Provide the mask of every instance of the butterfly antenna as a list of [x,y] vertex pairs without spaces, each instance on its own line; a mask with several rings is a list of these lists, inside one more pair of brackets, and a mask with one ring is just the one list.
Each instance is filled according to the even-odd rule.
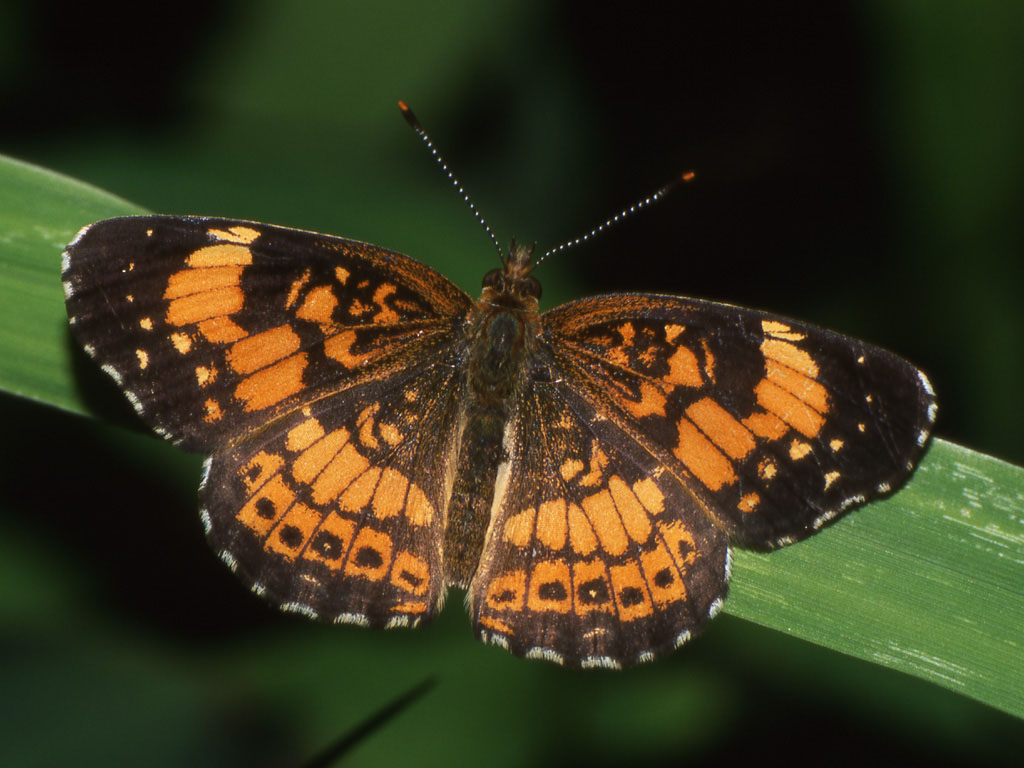
[[535,262],[535,266],[550,256],[556,254],[587,241],[605,230],[637,212],[654,204],[667,195],[682,183],[690,182],[694,180],[696,176],[695,171],[689,170],[684,172],[666,184],[650,195],[623,210],[583,235],[567,241],[547,251]]
[[473,215],[489,236],[497,251],[500,258],[504,258],[503,250],[494,233],[469,197],[461,183],[449,168],[438,150],[412,111],[405,102],[400,100],[398,106],[407,122],[417,134],[470,210]]

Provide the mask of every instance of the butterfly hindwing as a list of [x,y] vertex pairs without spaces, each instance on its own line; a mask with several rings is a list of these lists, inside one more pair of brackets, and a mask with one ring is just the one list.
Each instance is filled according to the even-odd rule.
[[440,357],[437,364],[415,363],[389,376],[316,401],[217,451],[210,459],[200,497],[208,538],[221,557],[263,597],[282,607],[330,621],[354,622],[375,626],[415,624],[430,617],[444,595],[441,545],[444,521],[445,479],[452,473],[461,383],[451,362]]
[[142,417],[156,430],[187,449],[208,451],[306,402],[371,375],[374,368],[382,368],[411,341],[449,332],[473,303],[466,294],[436,272],[404,256],[370,245],[325,235],[243,221],[192,217],[143,216],[104,220],[82,230],[65,252],[63,278],[71,327],[78,340],[125,391]]
[[742,545],[760,549],[779,546],[805,537],[848,508],[890,491],[906,478],[922,452],[935,417],[935,398],[927,378],[911,364],[880,348],[803,323],[747,309],[677,297],[638,295],[595,297],[565,304],[542,315],[545,337],[568,380],[595,403],[598,412],[636,438],[670,472],[686,484],[716,524]]
[[614,424],[600,417],[554,363],[524,398],[514,423],[513,455],[507,485],[497,509],[470,596],[476,632],[520,655],[544,657],[570,666],[626,666],[661,655],[698,633],[721,604],[727,588],[730,560],[728,536],[718,529],[681,482],[661,468],[649,452]]

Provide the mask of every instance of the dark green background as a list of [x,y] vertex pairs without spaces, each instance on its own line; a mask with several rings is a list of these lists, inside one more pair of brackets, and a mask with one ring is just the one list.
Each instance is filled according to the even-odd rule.
[[[581,2],[328,3],[186,2],[155,6],[7,1],[0,10],[0,151],[85,179],[154,211],[234,216],[342,234],[403,251],[439,269],[472,293],[496,259],[491,246],[398,115],[395,100],[409,101],[503,241],[514,235],[545,249],[590,228],[687,167],[698,171],[698,181],[593,242],[543,265],[546,306],[594,291],[659,290],[752,305],[807,319],[890,347],[927,369],[941,398],[938,434],[1018,463],[1024,462],[1022,201],[1024,112],[1024,8],[1016,2],[680,4],[672,12]],[[1012,761],[1024,745],[1020,723],[933,687],[724,616],[692,646],[660,663],[623,674],[569,672],[474,644],[457,595],[436,625],[422,631],[383,633],[319,626],[272,612],[246,593],[206,549],[194,510],[199,461],[148,437],[3,398],[0,420],[17,441],[0,477],[11,501],[0,519],[5,573],[36,574],[29,582],[0,586],[0,763],[12,764],[288,765],[310,757],[426,677],[437,685],[348,754],[352,764],[687,763],[779,757],[798,763],[827,759],[903,763],[913,759]],[[101,374],[83,362],[79,380],[96,394],[97,411],[132,426]]]

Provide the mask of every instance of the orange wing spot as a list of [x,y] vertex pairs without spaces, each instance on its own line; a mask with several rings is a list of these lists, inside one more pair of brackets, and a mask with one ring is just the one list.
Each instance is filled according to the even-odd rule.
[[526,574],[524,570],[518,570],[513,572],[508,572],[490,582],[485,599],[487,606],[493,610],[500,611],[511,611],[516,612],[522,610],[525,596]]
[[756,412],[741,421],[755,434],[763,439],[774,440],[780,439],[789,431],[789,426],[775,415],[764,412]]
[[687,592],[679,571],[665,545],[659,543],[655,549],[644,552],[641,556],[641,564],[648,588],[655,603],[659,606],[678,601],[687,601]]
[[151,317],[143,317],[139,322],[140,327],[144,330],[149,331],[153,329],[153,323]]
[[524,548],[528,545],[533,533],[533,527],[536,513],[533,508],[529,508],[511,517],[506,521],[504,529],[504,539],[519,548]]
[[247,336],[247,332],[226,316],[218,316],[200,322],[197,327],[199,332],[209,341],[216,344],[228,344],[239,340]]
[[389,446],[394,447],[398,445],[403,440],[403,436],[399,429],[388,423],[382,422],[378,424],[378,431],[382,437]]
[[242,506],[237,515],[237,520],[260,536],[267,535],[280,516],[289,508],[294,500],[295,494],[286,484],[280,474],[276,474],[267,482]]
[[581,504],[603,548],[612,555],[621,555],[626,551],[629,541],[620,517],[617,512],[611,494],[605,489],[582,500]]
[[597,545],[597,540],[591,525],[578,505],[570,504],[568,512],[568,523],[570,544],[575,553],[586,556],[593,552]]
[[618,608],[620,620],[627,622],[652,615],[653,611],[652,601],[638,563],[634,562],[629,562],[623,565],[612,565],[609,570],[615,599]]
[[388,610],[393,613],[398,613],[417,614],[426,612],[427,608],[425,602],[415,601],[399,603]]
[[782,339],[790,341],[801,341],[807,338],[805,334],[798,332],[794,332],[790,326],[782,322],[771,320],[762,320],[762,329],[764,333],[778,339]]
[[379,404],[375,403],[364,408],[357,417],[356,425],[360,428],[358,433],[360,444],[373,450],[379,449],[379,442],[373,434],[374,425],[375,425],[374,417],[379,409]]
[[858,423],[857,426],[858,431],[862,433],[866,433],[866,425],[863,423]]
[[678,336],[685,331],[685,326],[674,324],[666,324],[664,328],[665,336],[666,341],[670,344],[673,344]]
[[802,459],[811,454],[812,450],[811,446],[808,443],[794,439],[791,444],[789,450],[789,455],[792,460],[797,461]]
[[843,448],[845,442],[841,439],[836,438],[831,440],[829,444],[830,448],[833,452],[837,452]]
[[584,614],[594,611],[612,612],[614,608],[612,593],[604,564],[599,558],[588,561],[578,561],[573,566],[573,582],[575,586],[575,608],[577,613]]
[[567,506],[565,499],[555,499],[539,504],[536,526],[536,536],[541,543],[553,550],[559,550],[565,546],[568,531]]
[[682,417],[677,424],[679,441],[673,452],[693,474],[701,482],[712,491],[716,491],[723,487],[736,481],[732,463],[686,418]]
[[297,299],[300,293],[309,280],[311,274],[309,269],[306,269],[299,278],[292,282],[286,300],[285,305],[286,309],[290,309]]
[[369,505],[378,479],[381,473],[379,468],[371,468],[360,475],[347,487],[338,500],[338,505],[342,510],[354,513],[360,513]]
[[[286,448],[293,452],[304,451],[324,436],[325,432],[319,421],[314,418],[308,418],[295,427],[288,431],[286,438]],[[294,469],[293,474],[297,475]]]
[[497,632],[514,637],[514,633],[510,625],[490,616],[482,615],[477,619],[480,625]]
[[825,490],[828,490],[834,482],[840,478],[841,476],[840,472],[836,471],[831,471],[825,475]]
[[761,351],[765,358],[774,360],[808,377],[817,378],[819,371],[818,367],[809,353],[799,348],[790,342],[777,339],[765,339],[761,345]]
[[226,231],[215,229],[208,230],[208,234],[217,239],[234,243],[247,244],[251,243],[259,237],[260,232],[251,228],[240,226],[235,226]]
[[717,401],[706,397],[690,405],[686,411],[687,416],[720,448],[733,459],[744,459],[756,446],[756,442],[752,433],[723,408]]
[[651,414],[662,416],[666,416],[665,407],[667,400],[665,395],[650,383],[645,382],[640,384],[640,400],[636,401],[628,399],[623,399],[620,404],[631,414],[638,419]]
[[402,551],[396,557],[392,568],[390,581],[395,586],[414,595],[423,595],[429,589],[430,575],[429,568],[426,562],[407,551]]
[[700,387],[703,383],[695,354],[687,346],[678,346],[668,360],[669,371],[663,379],[666,383],[691,387]]
[[204,406],[204,413],[203,420],[208,423],[213,423],[220,420],[223,415],[220,405],[215,399],[210,398],[205,401]]
[[379,286],[374,293],[373,298],[373,302],[380,310],[373,316],[373,324],[378,325],[393,325],[399,322],[400,319],[397,313],[385,303],[386,298],[397,291],[396,285],[386,283]]
[[238,286],[243,271],[242,267],[218,267],[203,269],[185,269],[170,276],[163,295],[164,299],[170,300],[227,288],[232,288]]
[[616,508],[626,531],[633,540],[639,543],[645,542],[649,537],[651,530],[650,520],[644,508],[625,482],[617,475],[610,478],[608,487]]
[[348,270],[343,267],[337,266],[334,271],[335,278],[340,284],[345,285],[349,278],[350,274],[349,270]]
[[608,462],[608,456],[601,448],[596,440],[592,442],[590,464],[588,473],[579,479],[579,484],[583,486],[591,487],[599,485],[602,482]]
[[410,484],[410,486],[405,513],[407,519],[412,525],[421,526],[431,524],[434,514],[434,508],[424,492],[415,484]]
[[372,508],[375,516],[380,519],[385,519],[396,515],[404,508],[409,482],[406,476],[391,468],[387,468],[382,471],[372,502]]
[[646,478],[633,484],[632,489],[637,498],[647,511],[653,515],[659,515],[664,509],[664,495],[658,487],[652,478]]
[[577,459],[568,459],[560,467],[559,472],[564,482],[569,482],[583,470],[584,466],[583,462]]
[[284,462],[283,458],[276,454],[270,454],[262,451],[253,456],[238,473],[238,477],[244,482],[246,495],[251,495],[279,471]]
[[760,501],[760,495],[754,492],[752,492],[742,496],[737,506],[740,511],[746,513],[753,512],[757,507]]
[[302,378],[307,364],[306,353],[300,353],[285,359],[246,378],[239,384],[234,393],[236,398],[245,402],[245,410],[249,411],[267,408],[303,390],[304,386]]
[[353,446],[351,442],[347,442],[330,461],[312,484],[313,501],[322,505],[337,497],[339,493],[346,488],[369,468],[369,463]]
[[704,372],[708,379],[713,383],[715,382],[715,372],[714,374],[715,359],[707,340],[702,338],[701,343],[705,357]]
[[362,365],[376,356],[375,352],[360,354],[353,353],[351,349],[356,340],[356,333],[352,330],[347,330],[327,338],[324,343],[324,350],[327,355],[345,367],[351,369]]
[[759,476],[762,480],[769,481],[775,477],[778,471],[777,464],[771,459],[765,457],[758,465],[757,471]]
[[632,324],[627,322],[615,328],[622,338],[622,347],[628,347],[632,345],[635,338],[635,330]]
[[570,612],[572,605],[572,590],[569,567],[564,561],[543,561],[536,563],[530,575],[530,587],[526,606],[531,610],[537,612],[552,611],[564,614]]
[[320,286],[310,291],[296,315],[301,319],[322,324],[328,324],[332,322],[332,315],[339,302],[330,287]]
[[799,432],[807,437],[813,438],[817,435],[824,424],[824,420],[819,413],[799,399],[777,385],[770,382],[766,379],[762,379],[755,389],[758,403]]
[[794,395],[820,413],[827,413],[829,409],[827,392],[822,384],[776,362],[769,360],[766,364],[766,378]]
[[149,358],[148,354],[145,350],[141,349],[136,349],[136,355],[139,362],[139,366],[140,370],[145,370],[148,366]]
[[323,563],[334,570],[340,568],[347,553],[356,529],[354,521],[346,519],[332,511],[324,519],[319,529],[310,541],[303,554],[303,558]]
[[373,581],[381,581],[386,576],[391,562],[392,548],[392,540],[388,535],[364,526],[357,535],[350,549],[345,568],[345,575],[350,576],[358,576]]
[[296,558],[315,531],[321,520],[320,513],[301,503],[294,503],[279,521],[265,542],[265,548],[278,553],[292,560]]
[[658,530],[662,537],[668,550],[681,573],[685,573],[699,555],[696,547],[696,543],[692,534],[682,521],[677,520],[666,525],[659,525]]
[[169,303],[165,320],[173,326],[182,326],[195,323],[218,316],[232,314],[241,310],[244,305],[244,295],[239,287],[235,286],[186,296],[173,300]]
[[298,351],[301,343],[299,336],[288,326],[279,326],[272,329],[259,333],[237,342],[228,351],[226,357],[233,370],[239,374],[246,375],[266,367],[293,354]]
[[203,388],[215,382],[218,377],[218,372],[216,366],[210,365],[209,367],[205,366],[197,366],[194,371],[196,378],[196,382],[199,387]]
[[[294,462],[291,468],[292,475],[297,480],[305,484],[310,484],[349,440],[350,434],[346,429],[339,429],[332,432],[310,444]],[[322,428],[315,419],[311,419],[291,431],[296,432],[312,421],[312,426],[306,427],[300,435],[304,439],[311,437],[317,429],[322,432]]]
[[252,253],[246,246],[235,244],[223,244],[203,247],[190,254],[186,261],[187,266],[195,268],[211,268],[227,266],[246,266],[252,264]]
[[357,298],[355,298],[350,303],[348,309],[348,314],[354,318],[358,318],[366,314],[372,310],[371,306],[365,304]]

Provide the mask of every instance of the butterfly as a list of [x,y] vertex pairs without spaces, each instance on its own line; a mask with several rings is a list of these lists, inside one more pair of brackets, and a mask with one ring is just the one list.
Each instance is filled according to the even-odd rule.
[[147,425],[182,448],[207,454],[199,498],[205,534],[223,561],[256,593],[283,609],[325,621],[377,627],[416,626],[436,616],[450,587],[464,590],[476,635],[515,654],[575,667],[623,667],[661,657],[699,632],[721,607],[730,577],[732,545],[766,551],[804,539],[851,508],[890,492],[908,477],[925,448],[937,412],[934,392],[924,373],[891,352],[811,325],[750,309],[669,295],[621,294],[582,298],[540,313],[533,248],[512,244],[500,267],[487,272],[477,301],[434,270],[397,252],[340,237],[233,219],[180,216],[143,216],[107,219],[83,228],[63,254],[63,280],[71,331],[89,354],[116,381]]

